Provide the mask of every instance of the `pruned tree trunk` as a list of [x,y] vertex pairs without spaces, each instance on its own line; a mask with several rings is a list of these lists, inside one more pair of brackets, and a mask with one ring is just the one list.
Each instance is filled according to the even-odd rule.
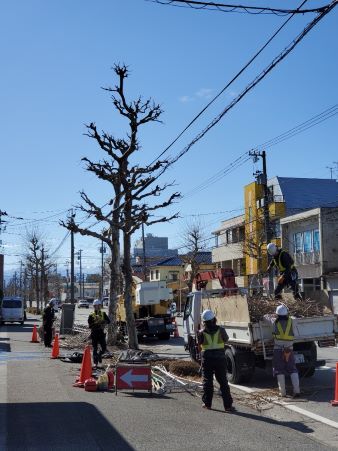
[[132,300],[133,280],[132,274],[130,253],[131,249],[131,241],[129,233],[124,233],[124,240],[123,238],[124,246],[123,273],[125,278],[124,301],[125,308],[126,314],[126,318],[128,333],[128,344],[129,348],[134,349],[139,349],[138,342],[137,334],[134,317]]
[[111,230],[111,236],[112,244],[110,248],[111,250],[111,260],[109,264],[110,272],[110,287],[109,300],[108,315],[111,322],[108,327],[108,344],[112,345],[116,344],[117,338],[117,320],[116,316],[118,300],[120,293],[119,287],[120,273],[120,252],[119,231],[116,227],[115,229]]

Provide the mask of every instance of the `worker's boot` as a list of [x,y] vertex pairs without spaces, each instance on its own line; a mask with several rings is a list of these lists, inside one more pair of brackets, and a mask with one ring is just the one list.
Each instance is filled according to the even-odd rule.
[[300,392],[299,377],[298,373],[292,373],[290,377],[291,377],[291,380],[293,388],[293,398],[296,398],[300,396]]
[[279,389],[279,393],[281,397],[285,397],[286,395],[286,391],[285,376],[281,374],[279,375],[277,375],[277,380]]

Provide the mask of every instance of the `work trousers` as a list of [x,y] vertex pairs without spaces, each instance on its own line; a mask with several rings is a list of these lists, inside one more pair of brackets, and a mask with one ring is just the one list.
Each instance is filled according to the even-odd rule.
[[202,365],[203,387],[203,393],[202,400],[207,407],[211,407],[212,403],[214,389],[213,380],[214,375],[220,386],[221,395],[223,400],[224,408],[230,408],[233,402],[230,391],[226,374],[226,361],[224,352],[208,350],[210,351],[205,351],[202,357]]
[[[100,329],[96,331],[92,331],[91,335],[93,350],[93,356],[94,364],[96,365],[101,362],[102,362],[102,356],[106,351],[107,346],[106,345],[106,340],[104,331]],[[99,344],[101,349],[98,351]]]
[[44,325],[44,343],[45,347],[50,347],[52,342],[52,324],[48,325]]
[[297,270],[293,269],[289,275],[285,275],[283,283],[278,283],[274,293],[275,297],[279,298],[283,289],[289,287],[292,289],[295,300],[296,299],[302,300],[302,298],[299,292],[299,288],[297,282],[298,274]]

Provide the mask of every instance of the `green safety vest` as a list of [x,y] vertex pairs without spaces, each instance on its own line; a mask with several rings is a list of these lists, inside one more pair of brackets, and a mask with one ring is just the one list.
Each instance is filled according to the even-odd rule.
[[206,332],[203,332],[203,335],[204,339],[202,344],[201,345],[202,351],[211,350],[224,349],[224,342],[222,338],[220,333],[220,329],[219,329],[215,332],[216,333],[212,335]]
[[286,326],[284,331],[283,328],[280,322],[278,320],[275,324],[275,330],[273,334],[275,339],[285,341],[290,341],[294,340],[294,338],[293,331],[291,334],[292,324],[292,320],[289,316]]
[[[281,257],[283,253],[285,253],[284,249],[283,251],[282,249],[279,255],[278,261],[274,258],[273,260],[275,265],[279,270],[281,272],[285,271],[287,269],[282,265],[281,261]],[[295,265],[293,263],[291,266],[291,269],[294,269],[295,267]]]
[[104,318],[104,312],[102,312],[101,310],[98,312],[92,312],[89,316],[93,318],[94,320],[94,322],[101,322]]

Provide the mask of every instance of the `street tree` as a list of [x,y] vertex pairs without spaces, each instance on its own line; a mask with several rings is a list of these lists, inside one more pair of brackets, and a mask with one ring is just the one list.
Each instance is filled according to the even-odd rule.
[[193,282],[196,276],[200,269],[201,261],[199,257],[199,253],[205,249],[205,245],[206,241],[202,226],[200,220],[194,220],[186,224],[182,239],[182,243],[187,252],[182,258],[185,264],[189,266],[189,271],[186,271],[186,283],[188,287],[189,292],[191,292],[193,287]]
[[49,293],[48,286],[48,278],[51,270],[55,265],[49,257],[48,252],[40,234],[35,230],[27,232],[26,243],[26,249],[25,266],[27,270],[27,274],[31,274],[31,283],[34,299],[39,312],[47,303]]
[[[120,282],[120,268],[122,268],[124,279],[124,287],[123,292],[128,334],[128,343],[130,348],[138,349],[138,344],[132,305],[132,291],[133,283],[131,263],[131,235],[144,224],[149,225],[161,222],[166,222],[178,217],[177,213],[166,216],[154,216],[160,209],[170,206],[180,197],[180,193],[173,193],[167,198],[163,200],[164,191],[174,183],[167,183],[163,185],[155,184],[168,165],[168,161],[157,161],[145,166],[139,165],[137,154],[142,149],[138,137],[141,126],[158,121],[162,112],[161,107],[150,100],[143,100],[141,96],[134,100],[128,101],[125,90],[125,82],[129,74],[127,67],[123,65],[115,65],[114,69],[118,82],[114,87],[103,88],[110,94],[114,108],[128,123],[128,131],[124,137],[118,138],[105,131],[99,132],[95,123],[90,123],[87,127],[87,136],[94,139],[105,155],[102,160],[95,162],[87,158],[82,158],[86,165],[86,170],[93,173],[100,179],[110,184],[114,196],[102,207],[95,202],[83,191],[80,193],[83,203],[77,208],[99,222],[105,224],[104,230],[100,232],[76,223],[73,218],[61,224],[79,234],[96,238],[107,244],[111,252],[110,269],[110,290],[109,315],[111,322],[108,337],[110,343],[115,343],[117,334],[116,313]],[[120,256],[120,232],[123,238],[123,262]],[[155,202],[154,198],[160,198],[159,202]]]

